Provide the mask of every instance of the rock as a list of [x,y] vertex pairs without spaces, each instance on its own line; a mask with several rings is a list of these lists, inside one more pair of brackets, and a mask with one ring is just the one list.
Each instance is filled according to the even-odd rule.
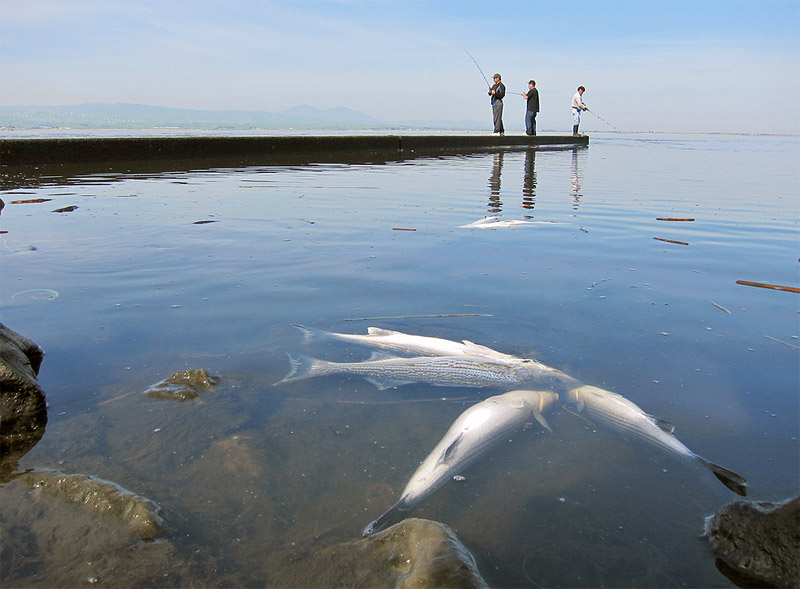
[[40,347],[33,342],[0,324],[0,482],[5,482],[17,467],[18,460],[32,448],[43,436],[47,420],[47,410],[45,394],[38,384],[37,377],[44,355]]
[[785,587],[800,588],[800,496],[777,504],[768,502],[735,501],[724,506],[714,515],[705,520],[705,534],[712,546],[717,557],[717,568],[738,586]]
[[478,571],[473,557],[448,526],[434,521],[412,518],[403,521],[378,534],[341,544],[319,547],[313,550],[284,552],[276,556],[280,561],[271,571],[281,570],[280,577],[270,579],[269,585],[285,587],[396,587],[400,588],[423,587],[445,587],[484,588],[488,587]]
[[153,385],[144,391],[145,396],[161,399],[179,401],[187,401],[198,397],[200,392],[213,390],[215,386],[219,381],[219,377],[209,373],[203,369],[194,369],[186,371],[177,372],[165,379]]
[[34,488],[63,499],[71,503],[85,506],[103,514],[113,516],[127,525],[132,535],[142,539],[154,539],[163,529],[164,523],[159,514],[160,506],[150,499],[133,493],[112,482],[83,474],[66,474],[57,470],[45,469],[37,469],[22,473],[19,477]]

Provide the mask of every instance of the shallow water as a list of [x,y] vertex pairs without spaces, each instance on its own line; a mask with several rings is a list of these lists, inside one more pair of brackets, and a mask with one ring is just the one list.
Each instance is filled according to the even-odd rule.
[[[615,135],[595,136],[587,149],[510,151],[371,164],[228,168],[152,173],[98,173],[77,178],[51,178],[2,193],[0,321],[44,347],[46,356],[38,379],[48,396],[50,422],[43,440],[20,462],[20,468],[47,467],[104,477],[161,503],[175,554],[148,556],[154,574],[169,570],[172,584],[269,585],[277,565],[270,557],[289,548],[348,541],[393,503],[419,463],[468,404],[501,391],[412,385],[380,391],[360,377],[334,376],[272,386],[288,372],[287,352],[351,361],[368,358],[368,350],[331,341],[305,345],[293,324],[360,334],[372,325],[418,334],[471,341],[542,361],[588,383],[615,391],[676,426],[676,435],[692,450],[747,477],[752,500],[779,500],[798,493],[800,349],[797,294],[738,285],[737,279],[799,287],[798,137]],[[711,476],[558,408],[548,416],[553,434],[535,425],[465,472],[466,481],[441,488],[415,515],[449,524],[477,558],[480,570],[491,586],[729,586],[700,537],[704,517],[736,497]],[[3,555],[3,581],[18,585],[77,584],[96,575],[112,583],[141,582],[142,575],[107,556],[78,566],[69,537],[47,556],[32,548],[42,525],[16,481],[0,489],[4,532],[31,539],[14,558]],[[216,390],[184,404],[144,397],[141,391],[176,371],[201,367],[223,378]],[[489,214],[553,223],[501,229],[459,229]],[[102,554],[107,537],[80,539],[86,554]],[[10,204],[42,197],[45,203]],[[73,212],[50,212],[74,204]]]

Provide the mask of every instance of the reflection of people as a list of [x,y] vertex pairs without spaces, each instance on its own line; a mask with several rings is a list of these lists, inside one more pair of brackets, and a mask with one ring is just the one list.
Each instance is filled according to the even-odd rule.
[[498,213],[502,211],[502,202],[500,198],[501,186],[501,178],[503,163],[503,152],[494,153],[492,173],[489,179],[489,187],[490,191],[489,198],[489,204],[488,213]]
[[501,81],[501,77],[499,73],[496,73],[493,77],[494,81],[494,85],[490,87],[488,93],[491,97],[491,103],[492,107],[494,128],[493,133],[499,133],[500,135],[504,135],[504,128],[502,120],[503,106],[503,99],[505,95],[505,86]]
[[573,203],[573,209],[578,210],[582,195],[581,189],[582,179],[582,173],[579,164],[578,152],[580,148],[574,147],[572,151],[572,158],[570,174],[570,193]]
[[536,193],[536,186],[537,182],[535,168],[535,149],[528,149],[526,152],[524,168],[524,173],[522,193],[522,208],[529,209],[534,209]]
[[526,134],[530,136],[536,136],[536,116],[539,111],[539,93],[535,86],[535,80],[529,80],[529,89],[527,93],[523,93],[522,95],[527,101],[527,106],[525,118]]
[[579,86],[576,93],[572,99],[573,123],[573,136],[579,136],[580,115],[582,111],[588,110],[588,108],[582,100],[582,96],[585,91],[584,86]]

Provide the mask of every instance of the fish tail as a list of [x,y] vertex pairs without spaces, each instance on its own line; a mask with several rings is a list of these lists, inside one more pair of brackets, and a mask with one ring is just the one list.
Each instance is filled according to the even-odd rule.
[[746,496],[747,492],[746,486],[748,481],[736,473],[701,457],[697,455],[697,459],[707,468],[728,488],[738,495],[742,496]]
[[320,363],[318,359],[303,355],[293,355],[287,353],[290,364],[290,371],[283,379],[273,384],[273,386],[289,382],[310,378],[316,376],[315,369]]
[[322,338],[323,332],[319,330],[307,327],[297,324],[292,324],[292,327],[294,327],[301,331],[303,335],[302,338],[302,343],[305,345],[316,341]]
[[362,536],[366,537],[381,531],[404,520],[411,509],[402,501],[399,501],[378,518],[366,526],[362,532]]

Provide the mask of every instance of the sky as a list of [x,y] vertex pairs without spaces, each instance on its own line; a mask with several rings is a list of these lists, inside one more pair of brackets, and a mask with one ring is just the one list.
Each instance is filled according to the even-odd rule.
[[570,101],[578,85],[586,86],[584,99],[591,111],[583,116],[582,130],[760,133],[800,133],[800,111],[796,104],[800,88],[800,0],[325,0],[0,0],[0,106],[129,103],[197,109],[279,111],[303,104],[322,109],[345,106],[384,121],[423,120],[492,120],[485,78],[499,72],[507,88],[504,119],[509,131],[524,127],[524,93],[529,79],[535,78],[541,99],[538,128],[571,131]]

